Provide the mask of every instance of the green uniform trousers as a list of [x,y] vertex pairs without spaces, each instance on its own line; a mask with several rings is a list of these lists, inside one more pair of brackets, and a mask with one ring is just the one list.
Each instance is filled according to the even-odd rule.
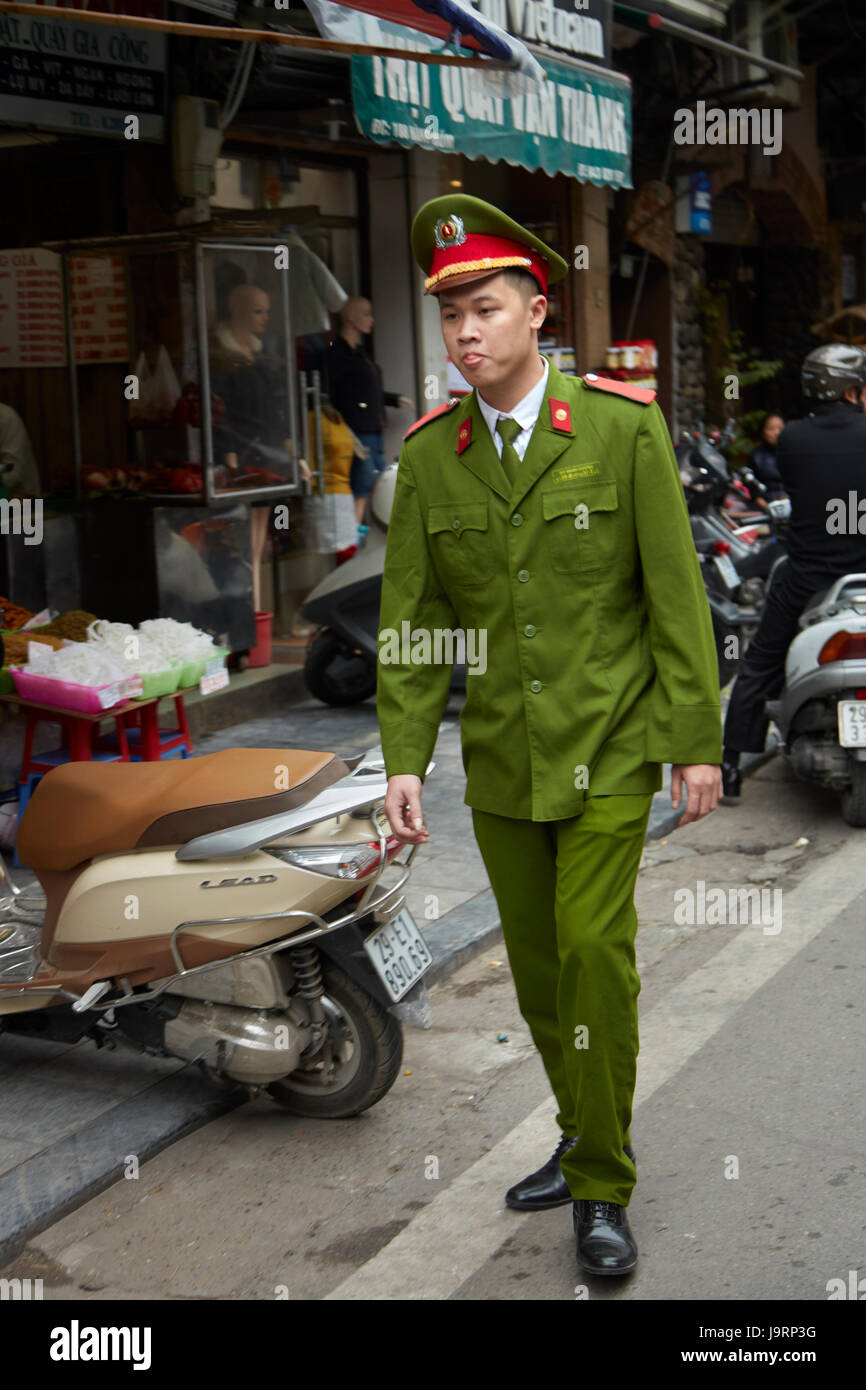
[[653,793],[590,796],[579,816],[546,822],[506,817],[472,808],[474,831],[497,903],[520,1009],[541,1057],[559,1108],[557,1121],[563,1132],[580,1138],[561,1160],[573,1199],[604,1199],[628,1206],[637,1171],[623,1149],[629,1142],[639,1043],[637,1001],[641,985],[635,962],[636,915],[634,890]]

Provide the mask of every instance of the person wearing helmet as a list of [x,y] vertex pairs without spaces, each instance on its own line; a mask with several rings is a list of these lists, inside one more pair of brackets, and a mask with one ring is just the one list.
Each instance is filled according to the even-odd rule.
[[814,350],[803,361],[800,386],[811,407],[808,416],[788,424],[778,439],[777,468],[791,503],[786,560],[777,567],[758,629],[740,661],[725,722],[722,773],[725,801],[739,797],[741,788],[740,753],[763,751],[769,721],[764,711],[765,702],[776,698],[783,688],[786,652],[799,627],[799,616],[814,595],[845,573],[866,570],[866,533],[838,534],[827,526],[833,501],[866,489],[866,352],[854,346],[832,342]]

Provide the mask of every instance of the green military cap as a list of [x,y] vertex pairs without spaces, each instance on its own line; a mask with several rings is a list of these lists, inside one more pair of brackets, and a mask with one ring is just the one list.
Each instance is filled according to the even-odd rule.
[[417,212],[412,225],[411,236],[413,255],[425,274],[425,293],[438,293],[443,287],[468,282],[510,267],[526,269],[537,279],[542,293],[547,294],[548,284],[562,279],[569,270],[567,262],[536,236],[490,203],[465,193],[438,197],[427,202]]

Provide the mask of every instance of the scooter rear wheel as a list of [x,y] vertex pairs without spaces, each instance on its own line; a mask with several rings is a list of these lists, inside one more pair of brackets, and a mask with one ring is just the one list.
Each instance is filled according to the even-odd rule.
[[329,1027],[336,1066],[331,1073],[315,1058],[286,1077],[269,1085],[269,1093],[278,1103],[294,1113],[317,1118],[345,1118],[359,1114],[382,1098],[394,1083],[399,1072],[403,1053],[403,1036],[400,1022],[332,961],[324,960],[322,967],[326,999],[330,1002],[329,1016],[336,1016]]
[[332,706],[345,706],[362,702],[376,692],[376,666],[365,654],[353,652],[332,630],[323,629],[313,640],[305,662],[304,675],[309,690],[315,697]]

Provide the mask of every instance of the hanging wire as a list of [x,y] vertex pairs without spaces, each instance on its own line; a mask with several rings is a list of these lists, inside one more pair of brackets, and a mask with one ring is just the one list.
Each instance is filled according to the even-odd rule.
[[[238,57],[226,95],[224,104],[219,117],[219,127],[223,130],[230,126],[242,104],[248,84],[257,50],[257,45],[250,43]],[[262,6],[264,0],[252,0],[253,7],[258,8]]]

